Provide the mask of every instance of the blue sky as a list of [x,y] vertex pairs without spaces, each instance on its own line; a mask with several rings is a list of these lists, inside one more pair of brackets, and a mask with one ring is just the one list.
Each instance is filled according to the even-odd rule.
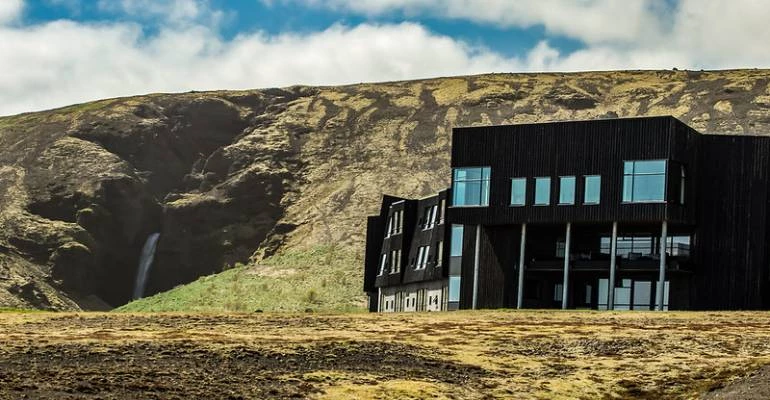
[[[273,36],[286,32],[307,33],[324,30],[336,24],[355,26],[363,23],[392,24],[408,21],[417,22],[435,34],[448,36],[475,46],[486,47],[506,56],[521,56],[542,40],[548,40],[552,46],[562,51],[570,52],[582,47],[582,43],[566,36],[548,33],[542,25],[535,24],[525,27],[495,25],[460,19],[449,19],[425,15],[411,15],[396,9],[383,14],[373,15],[343,12],[339,10],[321,7],[308,7],[296,2],[245,0],[226,1],[222,0],[202,1],[212,9],[224,11],[223,22],[214,28],[223,39],[230,40],[239,34],[262,31]],[[65,19],[86,23],[107,23],[123,21],[140,22],[146,35],[156,34],[165,22],[162,18],[144,18],[140,15],[128,15],[101,5],[98,1],[52,0],[28,1],[23,20],[28,24],[36,24]]]
[[233,0],[0,0],[0,115],[44,109],[101,98],[156,92],[220,89],[244,89],[299,84],[326,85],[498,72],[576,71],[583,70],[769,68],[770,54],[765,47],[770,41],[770,2],[759,0]]

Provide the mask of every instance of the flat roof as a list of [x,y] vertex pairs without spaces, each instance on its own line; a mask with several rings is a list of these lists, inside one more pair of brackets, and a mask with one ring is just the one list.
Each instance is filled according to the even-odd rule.
[[473,125],[452,127],[455,129],[475,129],[491,127],[525,126],[529,126],[549,124],[589,123],[594,122],[619,121],[639,120],[652,119],[671,119],[688,126],[688,125],[672,115],[664,115],[662,116],[640,116],[628,117],[606,118],[583,119],[569,120],[558,120],[538,122],[532,122],[508,124],[475,125]]

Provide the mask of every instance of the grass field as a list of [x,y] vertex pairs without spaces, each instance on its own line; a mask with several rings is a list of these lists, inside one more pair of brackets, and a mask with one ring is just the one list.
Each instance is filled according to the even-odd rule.
[[0,398],[20,398],[22,393],[31,398],[151,398],[174,399],[207,398],[413,398],[539,398],[590,399],[613,398],[695,398],[770,363],[770,313],[646,313],[530,311],[480,311],[464,312],[378,315],[368,314],[283,314],[261,313],[242,314],[0,313]]
[[129,312],[252,312],[257,311],[304,312],[308,311],[337,312],[366,311],[366,299],[362,292],[360,266],[364,263],[354,251],[334,246],[316,246],[307,250],[292,251],[269,258],[258,265],[236,265],[218,274],[202,277],[191,283],[125,305],[115,310]]

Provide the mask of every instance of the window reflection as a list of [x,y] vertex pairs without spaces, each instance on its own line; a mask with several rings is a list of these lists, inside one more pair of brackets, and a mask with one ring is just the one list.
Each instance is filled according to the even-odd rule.
[[666,160],[648,160],[644,161],[624,161],[623,198],[623,202],[653,202],[665,200],[666,166]]
[[[656,236],[625,236],[617,238],[617,255],[623,258],[632,260],[647,257],[659,256],[660,252],[659,245],[660,237]],[[683,257],[690,257],[690,236],[668,236],[666,242],[666,251],[668,256]],[[606,236],[601,238],[601,242],[600,253],[609,255],[611,252],[611,237]]]
[[490,177],[491,171],[489,167],[474,167],[472,168],[458,168],[454,169],[453,180],[453,205],[458,206],[487,206],[489,202]]

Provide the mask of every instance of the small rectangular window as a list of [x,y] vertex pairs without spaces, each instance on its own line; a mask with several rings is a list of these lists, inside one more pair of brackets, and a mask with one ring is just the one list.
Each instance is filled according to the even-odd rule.
[[437,260],[437,267],[441,267],[443,263],[443,241],[438,241],[437,244],[437,252],[436,256]]
[[387,260],[387,256],[386,254],[382,254],[381,256],[381,260],[379,272],[379,275],[383,275],[384,274]]
[[430,208],[428,212],[428,217],[427,228],[431,228],[435,226],[436,224],[437,215],[438,211],[438,207],[439,206],[435,205],[431,207]]
[[559,205],[573,205],[575,202],[575,184],[576,180],[575,176],[564,176],[560,178],[559,193]]
[[601,182],[601,175],[585,175],[584,178],[585,187],[584,185],[584,195],[583,204],[600,204]]
[[566,249],[566,244],[564,240],[563,239],[559,239],[556,243],[556,247],[555,256],[558,258],[564,258]]
[[535,205],[550,205],[550,191],[551,177],[539,177],[535,179]]
[[452,225],[451,229],[450,248],[450,256],[454,257],[457,256],[462,256],[463,252],[463,239],[464,229],[463,225]]
[[416,264],[416,269],[421,269],[423,262],[424,247],[420,246],[418,250],[418,254]]
[[391,274],[400,272],[400,250],[393,250],[392,252],[391,250],[390,272]]
[[450,276],[448,282],[448,302],[456,302],[460,301],[460,292],[461,276]]
[[522,206],[526,205],[526,188],[527,178],[512,178],[511,181],[511,194],[510,205],[517,206]]
[[422,223],[423,229],[429,229],[433,226],[431,225],[432,215],[432,209],[429,205],[429,207],[425,207],[423,213],[423,217]]

